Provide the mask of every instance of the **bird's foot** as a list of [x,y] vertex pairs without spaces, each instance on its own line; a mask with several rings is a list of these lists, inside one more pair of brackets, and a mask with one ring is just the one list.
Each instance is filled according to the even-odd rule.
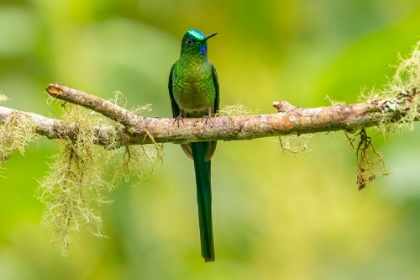
[[208,121],[209,121],[211,117],[210,115],[205,115],[201,118],[204,119],[205,119],[205,123],[206,125]]
[[183,118],[181,113],[180,115],[179,115],[174,119],[173,123],[174,125],[176,121],[178,127],[179,127],[179,123],[181,120],[183,124],[184,123]]

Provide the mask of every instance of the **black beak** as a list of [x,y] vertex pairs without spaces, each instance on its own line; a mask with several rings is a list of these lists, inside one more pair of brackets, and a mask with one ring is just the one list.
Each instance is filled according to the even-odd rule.
[[212,33],[212,34],[206,36],[205,39],[206,40],[207,40],[212,37],[218,34],[217,31],[216,33]]

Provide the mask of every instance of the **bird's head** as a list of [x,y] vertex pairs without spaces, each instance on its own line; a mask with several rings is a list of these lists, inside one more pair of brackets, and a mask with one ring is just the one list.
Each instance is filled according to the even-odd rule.
[[216,35],[217,35],[217,33],[213,33],[209,35],[205,35],[201,32],[197,30],[192,29],[188,31],[187,31],[182,40],[181,49],[181,54],[196,54],[207,55],[207,40],[212,37]]

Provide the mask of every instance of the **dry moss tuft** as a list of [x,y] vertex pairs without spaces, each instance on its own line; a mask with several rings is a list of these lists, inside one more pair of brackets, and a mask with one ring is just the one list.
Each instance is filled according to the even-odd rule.
[[[419,107],[420,101],[419,97],[420,79],[420,41],[416,46],[411,54],[405,59],[400,58],[399,64],[396,68],[396,72],[385,88],[382,90],[372,90],[367,94],[362,93],[360,99],[370,103],[379,105],[382,110],[383,115],[376,129],[383,135],[398,131],[404,126],[412,130],[414,129],[414,121],[419,118]],[[375,150],[372,142],[365,129],[363,129],[353,137],[346,133],[347,138],[356,152],[357,168],[357,182],[360,190],[364,188],[379,176],[388,176],[388,170],[381,154]],[[356,141],[357,145],[352,144]],[[393,114],[388,113],[393,112]]]
[[335,100],[329,96],[327,95],[325,98],[326,100],[330,102],[332,106],[346,105],[345,104],[345,102]]
[[25,148],[30,142],[35,142],[38,136],[35,132],[35,124],[26,116],[24,114],[12,113],[4,123],[0,125],[0,163],[6,161],[10,156],[14,150],[18,150],[23,156]]
[[[98,209],[101,205],[111,202],[102,194],[110,192],[123,178],[126,182],[133,176],[142,180],[152,172],[154,166],[161,162],[162,156],[162,145],[130,146],[119,147],[116,136],[105,148],[96,144],[97,140],[93,129],[94,125],[107,124],[113,124],[115,128],[115,136],[121,125],[110,120],[102,115],[80,107],[64,103],[63,108],[65,113],[63,119],[67,124],[76,123],[75,139],[61,140],[61,152],[54,158],[54,162],[50,166],[50,172],[41,180],[37,198],[47,206],[40,225],[53,235],[53,242],[62,242],[62,255],[67,255],[71,241],[71,234],[79,232],[83,229],[87,229],[97,237],[103,237],[101,215]],[[114,103],[121,102],[124,98],[118,94],[115,98]]]
[[0,104],[6,102],[8,99],[6,96],[0,93]]
[[[420,41],[415,47],[411,54],[406,59],[399,58],[400,61],[398,66],[396,66],[396,72],[385,88],[382,90],[373,90],[366,96],[362,95],[363,99],[368,102],[381,102],[384,104],[383,108],[384,116],[377,128],[381,133],[385,134],[399,130],[403,127],[406,127],[413,131],[414,127],[414,121],[419,118],[419,108],[420,100],[419,96],[420,84]],[[395,112],[395,116],[389,116],[388,112]],[[409,108],[403,105],[409,103]],[[395,117],[398,117],[398,121],[395,123]]]
[[303,152],[308,151],[308,146],[309,140],[315,135],[313,134],[304,134],[302,135],[292,135],[280,136],[278,141],[279,141],[281,148],[284,152],[289,152],[294,154]]
[[389,89],[392,92],[398,92],[414,88],[418,88],[420,84],[420,42],[417,44],[409,57],[405,59],[400,58],[400,63],[397,68],[396,72],[390,84]]
[[398,93],[397,98],[399,102],[397,104],[405,102],[409,98],[410,106],[409,110],[402,112],[403,115],[400,121],[397,123],[398,127],[406,126],[412,130],[414,129],[414,121],[419,118],[419,108],[420,100],[419,96],[420,84],[420,42],[419,42],[409,57],[405,59],[400,59],[400,63],[392,80],[384,94],[392,94]]
[[76,106],[64,104],[65,113],[63,119],[65,122],[78,124],[76,138],[64,140],[60,143],[61,147],[60,152],[55,158],[55,162],[50,165],[50,172],[41,180],[37,198],[47,206],[41,224],[46,230],[52,234],[54,242],[62,242],[62,254],[66,255],[68,251],[70,242],[69,234],[72,232],[78,232],[82,229],[87,228],[96,236],[103,236],[101,232],[102,222],[100,214],[94,207],[93,203],[99,205],[110,202],[102,196],[102,190],[110,188],[109,184],[102,179],[101,161],[103,157],[103,148],[95,145],[95,138],[92,125],[96,124],[97,120],[96,116],[87,110]]
[[112,185],[116,185],[123,181],[128,182],[133,177],[137,178],[140,182],[148,177],[153,171],[154,167],[162,162],[163,156],[163,145],[159,144],[154,145],[132,146],[125,146],[115,150],[110,156],[108,163],[113,170],[112,178],[111,179]]
[[225,106],[218,111],[218,116],[234,116],[245,115],[258,114],[259,112],[258,110],[254,111],[253,111],[250,109],[241,104],[240,103],[240,99],[233,104],[234,105],[229,105]]

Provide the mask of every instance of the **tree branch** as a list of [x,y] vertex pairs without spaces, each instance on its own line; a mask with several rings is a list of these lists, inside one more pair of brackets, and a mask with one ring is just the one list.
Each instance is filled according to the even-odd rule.
[[[273,114],[231,116],[228,109],[219,111],[218,116],[205,121],[201,119],[184,119],[179,123],[170,118],[146,118],[117,105],[118,95],[114,103],[62,85],[50,84],[46,90],[52,98],[75,104],[76,107],[67,108],[65,117],[61,120],[0,106],[0,163],[6,161],[14,150],[24,151],[25,146],[40,135],[53,139],[65,139],[60,152],[51,166],[49,172],[40,183],[38,199],[47,205],[42,224],[63,242],[63,253],[67,254],[70,232],[78,232],[81,228],[88,227],[96,236],[102,236],[100,215],[91,207],[92,203],[103,203],[107,201],[101,194],[104,190],[109,191],[122,180],[128,181],[132,175],[143,180],[162,159],[162,145],[136,146],[129,146],[170,142],[178,144],[199,141],[226,140],[246,140],[258,138],[285,135],[296,135],[343,130],[347,132],[359,132],[352,137],[346,134],[349,141],[355,150],[357,163],[357,182],[361,190],[378,176],[388,174],[382,157],[375,149],[370,138],[364,128],[378,126],[382,129],[384,125],[410,123],[419,120],[420,101],[416,87],[420,87],[420,42],[409,58],[402,60],[393,79],[379,95],[384,97],[373,97],[364,103],[313,108],[297,108],[285,101],[272,103],[278,112]],[[305,137],[285,141],[287,148],[293,146]],[[80,110],[80,105],[99,114],[93,114],[85,110]],[[109,150],[95,148],[95,143],[111,149]],[[0,103],[7,98],[0,94]],[[120,149],[113,149],[120,146],[125,146]],[[356,139],[357,145],[352,144]]]
[[[47,92],[53,97],[68,102],[93,110],[123,125],[123,127],[117,130],[117,141],[120,145],[162,143],[168,142],[179,143],[216,140],[245,140],[282,135],[316,133],[342,130],[353,132],[363,128],[376,126],[383,122],[399,122],[410,108],[414,107],[413,100],[418,94],[417,90],[413,89],[408,92],[398,92],[394,98],[376,99],[363,103],[313,108],[299,108],[291,105],[285,101],[273,103],[273,107],[277,108],[278,112],[273,114],[234,116],[223,116],[210,119],[207,123],[201,119],[183,119],[179,126],[170,118],[144,118],[111,102],[65,86],[51,83],[47,88]],[[13,114],[24,115],[34,123],[36,132],[51,139],[66,138],[72,138],[78,133],[78,125],[74,123],[69,123],[35,114],[16,110],[0,106],[0,123],[4,123]],[[106,145],[110,140],[110,136],[115,137],[115,127],[108,125],[97,125],[93,127],[97,140],[97,144]]]

